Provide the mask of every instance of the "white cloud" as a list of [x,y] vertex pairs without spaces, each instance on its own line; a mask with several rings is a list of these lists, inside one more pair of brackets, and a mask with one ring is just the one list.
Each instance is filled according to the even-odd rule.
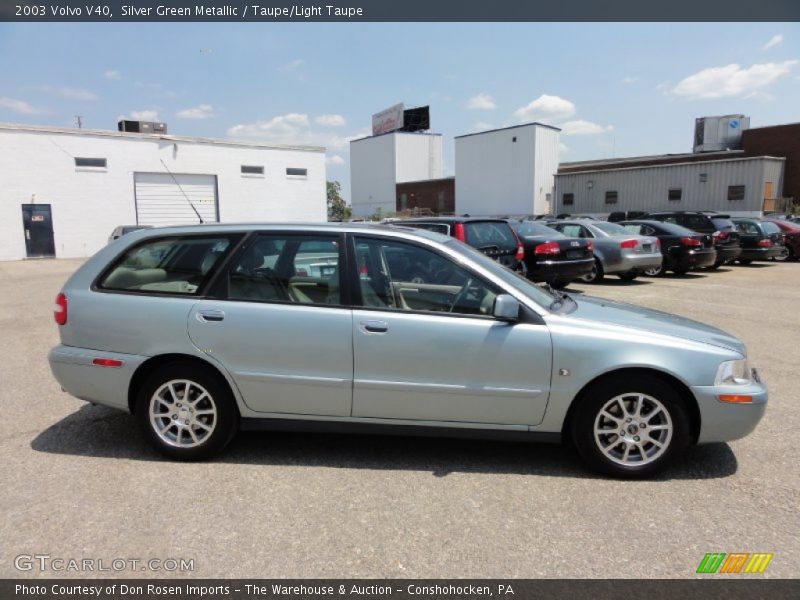
[[638,79],[638,78],[630,76],[625,76],[621,81],[622,84],[629,85],[634,83],[639,80]]
[[17,113],[29,115],[42,114],[47,114],[47,110],[35,107],[25,101],[6,97],[0,97],[0,108],[5,108]]
[[765,44],[760,48],[764,51],[779,45],[783,43],[784,39],[783,34],[776,34]]
[[314,120],[317,124],[329,127],[338,127],[345,126],[346,122],[345,118],[341,115],[337,114],[325,114],[323,115],[317,116]]
[[47,85],[42,85],[35,88],[38,91],[59,96],[60,97],[73,100],[90,101],[94,101],[98,100],[98,96],[94,93],[88,90],[80,88],[62,87],[55,87]]
[[306,62],[302,59],[297,59],[291,60],[291,61],[280,67],[279,68],[280,71],[292,71],[296,70]]
[[487,122],[482,121],[478,121],[473,124],[473,129],[477,131],[484,131],[489,130],[494,128],[495,127],[491,124]]
[[112,69],[109,70],[106,70],[103,74],[103,75],[106,79],[113,80],[119,80],[123,77],[119,71]]
[[262,140],[278,144],[323,146],[330,149],[343,150],[349,147],[349,141],[370,135],[369,131],[360,131],[355,134],[347,136],[312,129],[311,122],[307,114],[295,113],[283,114],[268,120],[262,120],[251,123],[238,124],[228,128],[228,135],[233,138],[249,138]]
[[559,146],[559,153],[562,154],[569,152],[569,149],[567,145],[560,141]]
[[326,158],[326,165],[331,166],[340,166],[345,164],[345,160],[341,156],[337,155],[332,155]]
[[574,114],[576,109],[574,104],[568,100],[560,97],[543,94],[538,98],[527,105],[514,112],[514,116],[521,121],[530,121],[539,119],[548,120],[556,120],[568,118]]
[[676,95],[689,99],[710,99],[728,97],[747,96],[769,86],[782,77],[788,74],[794,66],[798,64],[799,60],[791,60],[778,63],[755,64],[749,67],[744,68],[737,64],[731,64],[726,66],[707,68],[687,77],[678,83],[670,92]]
[[595,135],[613,131],[613,125],[604,126],[588,121],[580,119],[568,121],[560,125],[563,135]]
[[142,110],[140,111],[130,111],[130,120],[151,121],[158,121],[158,110]]
[[490,94],[482,92],[472,97],[466,102],[466,109],[488,110],[492,110],[497,107],[495,102]]
[[214,110],[212,106],[207,104],[200,104],[198,106],[181,110],[176,113],[177,118],[199,120],[206,119],[214,117]]

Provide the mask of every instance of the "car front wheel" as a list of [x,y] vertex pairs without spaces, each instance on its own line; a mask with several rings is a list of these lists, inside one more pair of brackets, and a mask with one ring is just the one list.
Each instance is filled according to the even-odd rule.
[[235,434],[238,426],[238,412],[230,390],[224,382],[195,365],[187,363],[173,363],[156,370],[146,381],[139,391],[136,406],[136,417],[147,438],[159,452],[172,459],[189,461],[206,459],[221,451],[230,441]]
[[576,448],[589,467],[598,472],[620,478],[635,479],[648,477],[660,471],[689,446],[691,440],[689,416],[681,397],[669,384],[645,377],[636,376],[616,379],[607,379],[588,391],[580,401],[572,422],[572,438]]

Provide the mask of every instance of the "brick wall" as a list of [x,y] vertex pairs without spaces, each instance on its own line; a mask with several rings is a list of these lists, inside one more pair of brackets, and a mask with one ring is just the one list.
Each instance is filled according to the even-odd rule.
[[750,129],[743,132],[742,144],[744,152],[749,156],[767,155],[786,158],[784,173],[784,179],[783,196],[793,198],[796,204],[800,202],[800,123]]

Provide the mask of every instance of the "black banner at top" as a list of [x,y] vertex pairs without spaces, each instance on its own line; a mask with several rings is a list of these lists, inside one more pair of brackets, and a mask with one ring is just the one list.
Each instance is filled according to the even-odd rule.
[[308,0],[296,3],[279,0],[43,0],[38,2],[27,0],[0,0],[0,20],[11,22],[158,22],[427,22],[510,22],[514,21],[563,22],[642,22],[677,21],[700,22],[759,22],[800,21],[800,0],[641,0]]

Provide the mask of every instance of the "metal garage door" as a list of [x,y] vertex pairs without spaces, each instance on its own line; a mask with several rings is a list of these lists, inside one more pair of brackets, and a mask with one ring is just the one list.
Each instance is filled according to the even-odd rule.
[[137,224],[142,225],[160,226],[182,224],[198,224],[198,218],[192,204],[205,222],[218,222],[218,215],[216,175],[153,173],[134,173]]

